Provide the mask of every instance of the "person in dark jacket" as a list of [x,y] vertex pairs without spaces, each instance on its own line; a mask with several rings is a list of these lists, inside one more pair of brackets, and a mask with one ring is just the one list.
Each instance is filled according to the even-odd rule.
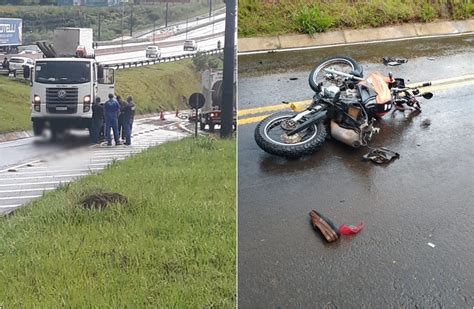
[[123,123],[125,138],[125,145],[130,145],[131,143],[131,132],[133,121],[134,115],[135,105],[133,102],[133,97],[129,96],[122,110],[123,112]]
[[100,97],[97,97],[95,102],[93,103],[92,108],[92,114],[91,135],[91,141],[94,145],[99,143],[100,133],[103,127],[104,117],[104,106],[105,105],[101,104],[101,100]]
[[106,101],[104,107],[105,116],[106,132],[107,145],[110,146],[112,145],[111,140],[111,136],[110,129],[114,130],[113,131],[115,143],[116,145],[120,145],[120,138],[118,128],[118,118],[120,111],[120,106],[118,102],[114,98],[114,94],[109,94],[109,100]]
[[5,57],[2,63],[2,68],[4,69],[8,69],[9,71],[9,62],[7,57]]
[[123,107],[124,107],[126,102],[123,101],[121,97],[122,96],[116,96],[118,102],[120,106],[120,113],[118,117],[118,129],[119,135],[122,139],[126,139],[123,137],[125,137],[123,129]]

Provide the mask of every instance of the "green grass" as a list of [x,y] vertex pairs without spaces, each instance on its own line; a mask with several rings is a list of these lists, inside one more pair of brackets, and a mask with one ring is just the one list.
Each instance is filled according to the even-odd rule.
[[7,132],[24,130],[31,127],[30,118],[29,90],[30,88],[28,84],[20,82],[4,76],[0,76],[0,133]]
[[[88,27],[94,29],[94,38],[98,40],[99,13],[101,16],[101,40],[110,40],[120,36],[122,32],[122,14],[124,17],[124,35],[129,35],[130,23],[130,6],[126,5],[123,15],[121,6],[100,8],[92,7],[77,7],[69,6],[63,7],[51,6],[25,5],[21,6],[3,5],[6,0],[0,0],[0,17],[23,18],[23,44],[33,44],[39,40],[47,40],[52,41],[53,37],[53,30],[58,27]],[[153,5],[133,5],[133,29],[135,33],[144,29],[149,29],[153,27],[153,22],[156,21],[157,26],[165,25],[165,2]],[[191,0],[190,3],[169,3],[169,22],[172,23],[196,16],[204,14],[208,11],[209,7],[208,1],[198,0]],[[213,1],[213,8],[217,9],[224,6],[223,1]],[[37,0],[26,0],[23,2],[32,2],[37,3]]]
[[464,19],[471,18],[474,14],[474,5],[471,0],[373,0],[369,1],[361,0],[336,0],[332,1],[318,0],[281,0],[276,3],[271,1],[249,0],[239,0],[238,17],[239,21],[238,26],[239,37],[247,37],[277,35],[293,33],[303,33],[312,34],[316,32],[321,32],[333,29],[375,27],[411,22],[428,22],[438,19]]
[[[149,307],[158,308],[235,308],[235,260],[236,256],[235,179],[235,140],[202,140],[185,139],[148,150],[127,160],[114,164],[98,175],[89,176],[48,194],[6,218],[0,219],[0,307],[5,308],[122,308],[126,306],[133,308]],[[97,191],[119,192],[129,198],[129,205],[115,204],[102,211],[82,209],[78,204],[83,194]]]
[[178,105],[181,109],[186,108],[186,104],[181,100],[182,96],[189,97],[192,93],[201,91],[201,78],[194,68],[191,59],[175,62],[121,70],[117,70],[116,89],[116,93],[120,95],[125,99],[129,95],[133,95],[138,114],[143,114],[155,112],[159,112],[162,107],[164,110],[171,111],[175,110]]
[[[197,73],[190,59],[181,61],[116,71],[116,92],[125,99],[128,95],[132,95],[137,106],[137,114],[143,114],[155,112],[159,112],[162,108],[168,111],[174,111],[178,105],[182,109],[187,108],[180,97],[184,96],[189,97],[191,93],[201,91],[200,75]],[[19,79],[15,80],[11,78],[0,76],[0,92],[1,96],[0,105],[0,133],[27,130],[31,130],[29,95],[30,87]]]

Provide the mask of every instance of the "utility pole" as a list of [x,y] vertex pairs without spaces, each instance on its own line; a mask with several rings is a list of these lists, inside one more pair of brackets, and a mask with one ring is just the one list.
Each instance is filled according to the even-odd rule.
[[186,23],[186,40],[188,37],[188,18],[187,16]]
[[155,42],[156,28],[156,20],[154,20],[153,23],[153,43],[155,46]]
[[124,31],[124,0],[122,0],[122,11],[121,28],[121,44],[123,50],[123,44],[124,34],[123,29]]
[[211,17],[212,11],[212,0],[209,0],[209,19]]
[[223,138],[228,138],[232,137],[233,116],[234,102],[234,85],[235,55],[236,9],[236,0],[226,0],[226,14],[225,35],[224,58],[223,84],[222,95],[222,115],[221,113],[222,125],[220,135]]
[[101,13],[99,13],[98,16],[98,40],[100,43],[101,37]]
[[165,20],[165,28],[168,27],[168,0],[166,3],[166,7]]
[[133,35],[133,2],[131,2],[130,9],[130,37],[134,36]]

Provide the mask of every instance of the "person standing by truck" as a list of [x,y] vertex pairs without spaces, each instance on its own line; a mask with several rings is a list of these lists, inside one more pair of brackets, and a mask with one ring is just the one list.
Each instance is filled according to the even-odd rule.
[[119,135],[123,141],[125,139],[125,135],[123,125],[123,109],[125,105],[126,102],[122,100],[121,96],[117,95],[116,98],[120,106],[120,112],[118,118],[118,129]]
[[114,98],[114,94],[108,94],[109,100],[105,101],[104,109],[105,115],[106,133],[107,145],[110,146],[112,145],[111,136],[110,130],[112,129],[114,135],[115,145],[121,145],[119,133],[118,128],[118,118],[120,111],[120,106],[118,102]]
[[103,127],[104,117],[104,106],[105,105],[101,104],[101,100],[100,97],[97,97],[95,102],[93,103],[92,108],[92,113],[91,134],[91,142],[94,144],[99,144],[100,132]]
[[122,108],[123,122],[123,126],[125,137],[125,145],[130,145],[131,143],[131,133],[133,122],[135,106],[132,96],[128,96],[127,101],[124,105],[123,110]]

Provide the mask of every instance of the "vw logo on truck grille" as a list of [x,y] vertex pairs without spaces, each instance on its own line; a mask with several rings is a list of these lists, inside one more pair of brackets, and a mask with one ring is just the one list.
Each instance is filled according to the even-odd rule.
[[66,97],[66,91],[61,89],[61,91],[60,89],[57,93],[58,98],[61,98],[62,99]]

